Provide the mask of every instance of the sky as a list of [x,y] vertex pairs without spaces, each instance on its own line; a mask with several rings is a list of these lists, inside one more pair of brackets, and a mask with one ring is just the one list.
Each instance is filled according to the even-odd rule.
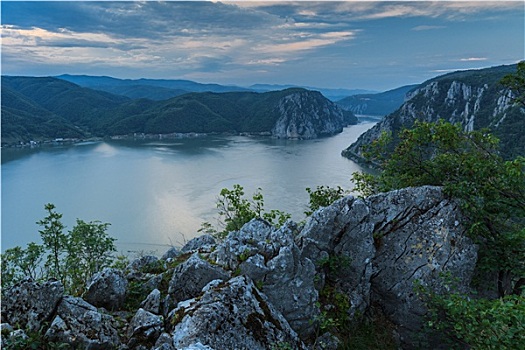
[[65,74],[105,75],[120,78],[188,79],[200,82],[248,86],[255,83],[286,84],[332,88],[364,89],[382,91],[410,84],[416,84],[450,71],[479,68],[515,63],[525,58],[525,1],[418,1],[380,1],[307,2],[299,1],[240,2],[118,1],[1,2],[2,43],[1,48],[1,71],[5,75],[45,76]]

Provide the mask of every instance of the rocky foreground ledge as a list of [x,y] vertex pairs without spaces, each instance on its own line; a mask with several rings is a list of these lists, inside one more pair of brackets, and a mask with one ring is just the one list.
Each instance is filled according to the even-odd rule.
[[[468,290],[477,257],[477,248],[465,234],[461,216],[456,203],[446,198],[439,187],[422,187],[399,190],[362,199],[349,196],[315,212],[302,228],[290,220],[278,230],[262,220],[252,220],[239,231],[231,232],[223,242],[216,242],[212,236],[202,236],[190,241],[180,250],[172,248],[160,259],[148,255],[131,262],[126,270],[106,269],[92,277],[82,298],[65,295],[62,283],[51,280],[40,284],[27,279],[5,291],[2,303],[2,339],[26,336],[25,332],[40,331],[49,342],[66,343],[77,349],[151,349],[160,350],[183,349],[337,349],[338,339],[330,334],[319,334],[317,322],[326,305],[320,302],[321,292],[329,285],[348,300],[347,314],[351,320],[366,312],[372,304],[381,309],[394,326],[400,348],[439,348],[440,344],[432,342],[432,337],[421,338],[426,308],[414,290],[416,283],[439,292],[442,288],[441,273],[447,273],[458,280],[460,289]],[[326,262],[345,261],[339,265]]]

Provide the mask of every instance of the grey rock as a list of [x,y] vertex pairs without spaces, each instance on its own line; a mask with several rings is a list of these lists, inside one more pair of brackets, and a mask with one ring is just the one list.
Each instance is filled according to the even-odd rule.
[[315,349],[318,350],[336,350],[340,347],[342,343],[341,340],[332,334],[328,332],[322,335],[318,338],[316,339],[315,344]]
[[115,327],[113,318],[109,315],[98,312],[94,306],[79,298],[69,296],[65,296],[62,300],[58,307],[56,316],[45,334],[46,339],[53,342],[65,343],[70,345],[74,348],[101,350],[119,347],[120,343],[118,333]]
[[[12,330],[7,337],[7,338],[10,342],[15,344],[18,343],[22,342],[25,340],[29,339],[29,337],[25,331],[21,329],[15,329],[17,330]],[[4,337],[3,335],[1,340],[2,344],[2,347],[4,347]]]
[[84,297],[86,301],[98,307],[103,307],[109,310],[117,310],[121,308],[125,300],[127,290],[128,282],[121,270],[110,268],[106,268],[102,271],[97,273],[93,276],[91,278],[87,285],[87,290]]
[[157,339],[154,346],[155,350],[175,350],[171,336],[169,333],[163,332]]
[[176,267],[170,280],[168,292],[176,301],[181,301],[193,298],[201,293],[203,287],[211,281],[218,279],[225,280],[229,279],[230,275],[219,266],[214,266],[207,261],[200,258],[198,253],[194,253],[188,260]]
[[169,259],[173,259],[178,257],[181,253],[181,251],[176,247],[172,247],[162,255],[161,260],[165,260],[166,261]]
[[181,349],[182,350],[215,350],[211,347],[206,345],[204,345],[199,342],[190,345]]
[[418,337],[424,322],[423,315],[428,311],[414,290],[416,282],[437,292],[444,291],[441,275],[448,272],[459,281],[458,287],[460,291],[468,291],[477,259],[477,247],[465,234],[465,229],[460,223],[464,221],[456,202],[446,199],[439,187],[427,187],[409,188],[369,197],[367,201],[371,209],[371,221],[374,225],[378,248],[376,256],[373,261],[374,271],[372,279],[372,297],[382,307],[386,314],[398,327],[400,339],[406,349],[429,345],[425,343],[419,343]]
[[6,332],[11,332],[13,331],[13,327],[8,323],[1,323],[0,326],[0,334],[4,334]]
[[156,269],[161,262],[159,260],[156,256],[148,255],[147,255],[137,258],[130,262],[127,269],[133,272],[147,272],[152,269]]
[[154,347],[154,350],[176,350],[173,346],[167,343],[163,343],[163,344]]
[[4,291],[1,305],[2,311],[2,316],[6,316],[3,320],[13,325],[17,325],[18,327],[32,331],[39,331],[42,326],[47,322],[51,321],[56,309],[64,294],[64,288],[60,281],[49,281],[42,283],[35,282],[30,279],[25,279],[12,287]]
[[315,332],[315,326],[312,322],[319,314],[319,309],[317,305],[318,297],[318,292],[314,285],[315,267],[313,263],[307,258],[301,258],[299,249],[294,245],[290,247],[282,247],[276,257],[271,260],[267,264],[269,271],[266,275],[263,285],[263,290],[266,295],[275,308],[280,311],[289,323],[292,328],[304,339],[311,335]]
[[347,125],[347,121],[345,113],[341,108],[334,103],[324,98],[319,92],[302,90],[287,95],[278,101],[277,109],[279,116],[271,131],[272,136],[279,138],[300,139],[312,139],[321,136],[333,135],[342,131],[343,127]]
[[131,320],[127,331],[127,335],[129,339],[128,343],[131,347],[135,347],[139,344],[146,343],[154,343],[163,331],[163,317],[156,315],[141,308],[140,307]]
[[257,290],[252,281],[248,277],[238,276],[226,282],[211,288],[198,298],[184,301],[179,303],[176,309],[171,311],[166,324],[172,327],[168,330],[172,333],[173,345],[177,348],[188,348],[203,349],[194,346],[199,343],[206,347],[204,349],[248,349],[252,350],[267,349],[278,343],[288,343],[294,349],[306,349],[302,343],[281,314],[273,307],[264,294]]
[[217,243],[216,242],[215,238],[210,235],[201,235],[203,236],[196,237],[187,242],[182,248],[181,251],[183,253],[198,251],[199,249],[203,249],[207,251],[209,251],[211,247],[215,245]]
[[161,293],[158,289],[154,289],[141,304],[140,307],[149,312],[159,315],[161,312]]
[[[369,221],[369,207],[360,199],[356,199],[352,196],[348,196],[337,201],[332,204],[313,213],[296,239],[301,250],[302,256],[310,259],[317,265],[318,289],[324,288],[326,278],[330,278],[333,285],[348,297],[350,304],[349,315],[352,319],[357,312],[364,313],[370,302],[370,279],[372,275],[372,260],[376,252],[373,239],[373,225]],[[337,265],[337,271],[329,271],[323,266],[331,258]]]
[[315,325],[310,321],[320,312],[316,304],[318,300],[318,292],[314,285],[315,268],[310,259],[302,257],[294,241],[298,226],[292,221],[288,221],[281,228],[277,229],[264,220],[255,219],[244,225],[239,231],[231,232],[224,241],[217,245],[215,251],[210,254],[209,259],[222,266],[233,271],[238,271],[254,280],[258,286],[263,286],[263,290],[271,302],[283,315],[295,331],[303,338],[313,334]]

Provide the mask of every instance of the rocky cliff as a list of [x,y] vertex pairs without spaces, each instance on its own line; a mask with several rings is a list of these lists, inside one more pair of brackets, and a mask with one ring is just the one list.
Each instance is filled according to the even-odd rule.
[[363,135],[354,143],[342,152],[344,156],[358,160],[362,160],[362,148],[380,136],[383,131],[392,132],[394,138],[402,129],[411,127],[416,120],[431,122],[443,119],[452,123],[460,123],[466,131],[477,130],[488,128],[501,140],[501,149],[503,154],[509,158],[525,154],[525,109],[512,103],[512,93],[498,82],[506,75],[516,71],[516,65],[511,65],[478,70],[457,72],[441,76],[430,80],[424,83],[407,95],[407,99],[398,110],[386,117]]
[[344,126],[351,124],[355,124],[357,120],[352,113],[345,111],[329,100],[325,98],[318,92],[302,90],[290,94],[280,99],[277,104],[276,110],[279,116],[272,129],[272,136],[279,138],[300,139],[310,139],[322,136],[330,136],[341,132]]
[[[439,187],[423,187],[399,190],[362,199],[349,196],[315,212],[302,228],[290,220],[278,229],[261,220],[252,220],[239,231],[231,232],[221,243],[209,236],[201,236],[191,241],[180,250],[173,248],[161,258],[146,256],[133,261],[125,270],[107,269],[93,276],[82,299],[66,296],[60,282],[50,281],[43,283],[25,280],[5,291],[2,303],[2,348],[7,348],[31,331],[39,331],[46,342],[64,343],[80,349],[153,349],[157,350],[192,349],[336,349],[339,340],[334,335],[319,333],[319,322],[328,313],[338,309],[351,322],[374,306],[382,309],[392,324],[400,347],[408,349],[423,348],[439,349],[442,344],[424,332],[425,305],[413,290],[416,282],[438,293],[443,289],[441,277],[444,272],[459,281],[458,288],[468,290],[477,257],[477,248],[465,234],[461,215],[455,202],[446,198]],[[335,293],[338,301],[326,299],[327,293]]]

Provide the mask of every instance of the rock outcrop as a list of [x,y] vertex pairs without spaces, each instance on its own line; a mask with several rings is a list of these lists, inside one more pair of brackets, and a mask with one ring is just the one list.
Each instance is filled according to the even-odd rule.
[[445,291],[441,275],[446,274],[458,279],[458,289],[468,292],[477,257],[477,248],[465,234],[461,214],[456,203],[443,195],[441,188],[426,186],[393,191],[362,199],[349,196],[315,212],[302,227],[291,221],[277,229],[261,219],[254,219],[219,242],[206,238],[197,239],[183,249],[184,253],[160,260],[151,257],[138,259],[128,266],[127,275],[111,270],[105,270],[93,277],[91,285],[98,280],[96,295],[115,295],[113,277],[124,278],[129,285],[125,288],[126,302],[102,304],[100,298],[88,297],[103,309],[99,309],[82,299],[65,295],[60,282],[52,281],[41,284],[26,280],[5,291],[2,306],[2,328],[10,340],[27,337],[23,330],[41,331],[49,342],[66,343],[78,348],[99,349],[110,348],[160,350],[189,349],[262,349],[281,348],[304,349],[317,339],[316,348],[335,349],[340,341],[330,333],[320,335],[317,328],[324,313],[338,308],[349,322],[372,307],[379,307],[394,326],[399,345],[404,349],[439,348],[440,344],[425,334],[426,339],[421,339],[426,308],[415,291],[415,286],[420,285],[437,293]]
[[365,201],[370,209],[369,223],[373,224],[377,251],[372,261],[373,273],[370,280],[372,288],[371,299],[383,308],[386,315],[397,327],[401,342],[405,348],[418,348],[428,346],[427,339],[420,339],[420,335],[427,309],[414,289],[419,285],[443,293],[443,276],[449,274],[458,280],[457,288],[464,293],[468,291],[477,259],[477,247],[465,234],[465,229],[461,224],[463,219],[455,202],[445,198],[440,187],[421,187],[394,191],[370,197]]
[[249,277],[239,276],[232,279],[225,283],[212,282],[198,299],[193,299],[182,302],[169,315],[168,320],[175,348],[200,348],[205,347],[215,349],[231,349],[262,350],[287,344],[291,349],[307,349],[300,340],[284,318],[273,306],[263,294],[259,292]]

